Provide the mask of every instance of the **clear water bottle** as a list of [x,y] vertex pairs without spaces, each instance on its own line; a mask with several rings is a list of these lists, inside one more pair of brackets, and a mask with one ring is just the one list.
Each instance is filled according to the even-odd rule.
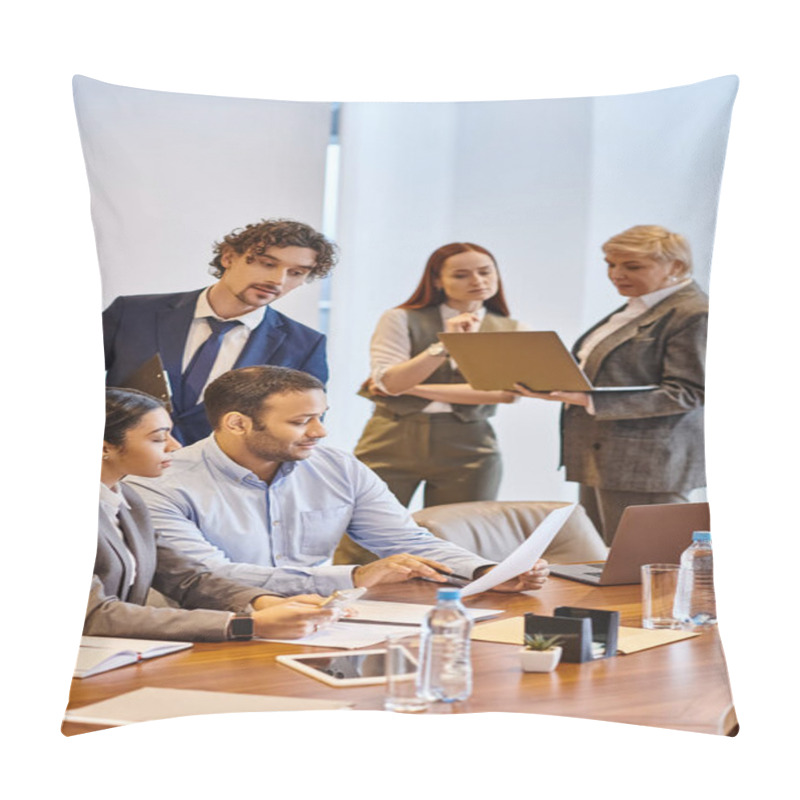
[[679,575],[674,604],[673,616],[681,622],[683,628],[689,630],[700,630],[717,623],[715,597],[713,579],[713,558],[710,532],[693,532],[692,543],[681,555]]
[[460,590],[451,588],[438,589],[437,606],[429,612],[422,624],[419,669],[417,676],[417,689],[420,696],[429,701],[442,701],[449,702],[463,700],[470,696],[472,689],[472,670],[470,658],[470,636],[472,622],[460,600]]

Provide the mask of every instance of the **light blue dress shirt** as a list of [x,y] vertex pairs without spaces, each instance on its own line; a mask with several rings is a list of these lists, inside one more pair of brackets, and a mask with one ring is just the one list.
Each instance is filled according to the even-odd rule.
[[332,565],[333,553],[343,533],[380,557],[408,553],[442,562],[458,574],[472,576],[476,568],[491,563],[454,544],[438,538],[413,522],[406,508],[399,503],[379,477],[348,452],[318,445],[307,460],[283,463],[269,485],[225,455],[212,436],[173,453],[172,466],[160,479],[131,478],[126,481],[135,488],[147,504],[156,530],[170,545],[226,577],[284,595],[314,592],[324,595],[352,585],[352,565]]

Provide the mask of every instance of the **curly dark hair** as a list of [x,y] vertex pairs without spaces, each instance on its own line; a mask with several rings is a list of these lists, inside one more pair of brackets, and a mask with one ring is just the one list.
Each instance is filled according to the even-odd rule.
[[235,229],[220,241],[214,243],[214,257],[210,264],[212,274],[219,279],[225,270],[220,257],[226,248],[231,248],[239,255],[251,254],[258,256],[263,255],[269,247],[287,247],[292,246],[309,248],[317,252],[316,263],[309,276],[309,280],[326,277],[335,265],[338,257],[337,246],[308,225],[290,219],[269,219]]

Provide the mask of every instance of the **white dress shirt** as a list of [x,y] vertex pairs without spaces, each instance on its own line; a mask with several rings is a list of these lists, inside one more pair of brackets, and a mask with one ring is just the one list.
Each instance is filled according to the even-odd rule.
[[129,586],[133,585],[136,575],[136,561],[125,540],[122,528],[119,519],[119,510],[124,507],[130,510],[130,506],[116,484],[113,489],[100,482],[100,509],[108,518],[119,537],[124,553],[131,566]]
[[[224,335],[219,352],[210,373],[206,386],[219,376],[233,368],[244,348],[252,331],[262,322],[266,311],[266,305],[240,316],[230,318],[226,321],[236,320],[242,324],[235,326]],[[207,287],[198,297],[192,322],[188,333],[182,361],[182,372],[185,372],[195,353],[208,338],[211,332],[206,317],[212,317],[222,320],[214,311],[208,300],[208,293],[211,287]],[[198,399],[198,403],[202,402],[205,386]]]
[[[382,382],[383,375],[391,366],[405,362],[411,358],[411,344],[406,309],[394,308],[385,312],[379,320],[371,340],[370,350],[371,364],[371,378],[380,390],[391,395]],[[425,413],[447,413],[452,411],[451,404],[438,401],[432,401],[421,410]],[[462,313],[464,313],[446,304],[440,304],[439,308],[443,331],[446,321]],[[475,313],[481,323],[486,313],[486,306],[481,306]],[[455,368],[455,363],[451,358],[451,365]]]
[[606,322],[587,336],[577,354],[579,363],[582,369],[588,356],[598,343],[626,324],[647,312],[652,307],[692,282],[692,277],[687,278],[673,285],[636,297],[631,297],[624,308],[610,317]]

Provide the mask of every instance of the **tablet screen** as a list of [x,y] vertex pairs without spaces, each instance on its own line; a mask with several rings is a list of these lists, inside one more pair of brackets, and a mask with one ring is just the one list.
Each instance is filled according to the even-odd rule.
[[[301,671],[324,682],[342,685],[352,685],[384,682],[386,675],[386,650],[371,650],[351,653],[326,653],[314,655],[279,656],[278,661]],[[402,674],[413,675],[418,667],[409,654],[404,652],[402,666]]]

